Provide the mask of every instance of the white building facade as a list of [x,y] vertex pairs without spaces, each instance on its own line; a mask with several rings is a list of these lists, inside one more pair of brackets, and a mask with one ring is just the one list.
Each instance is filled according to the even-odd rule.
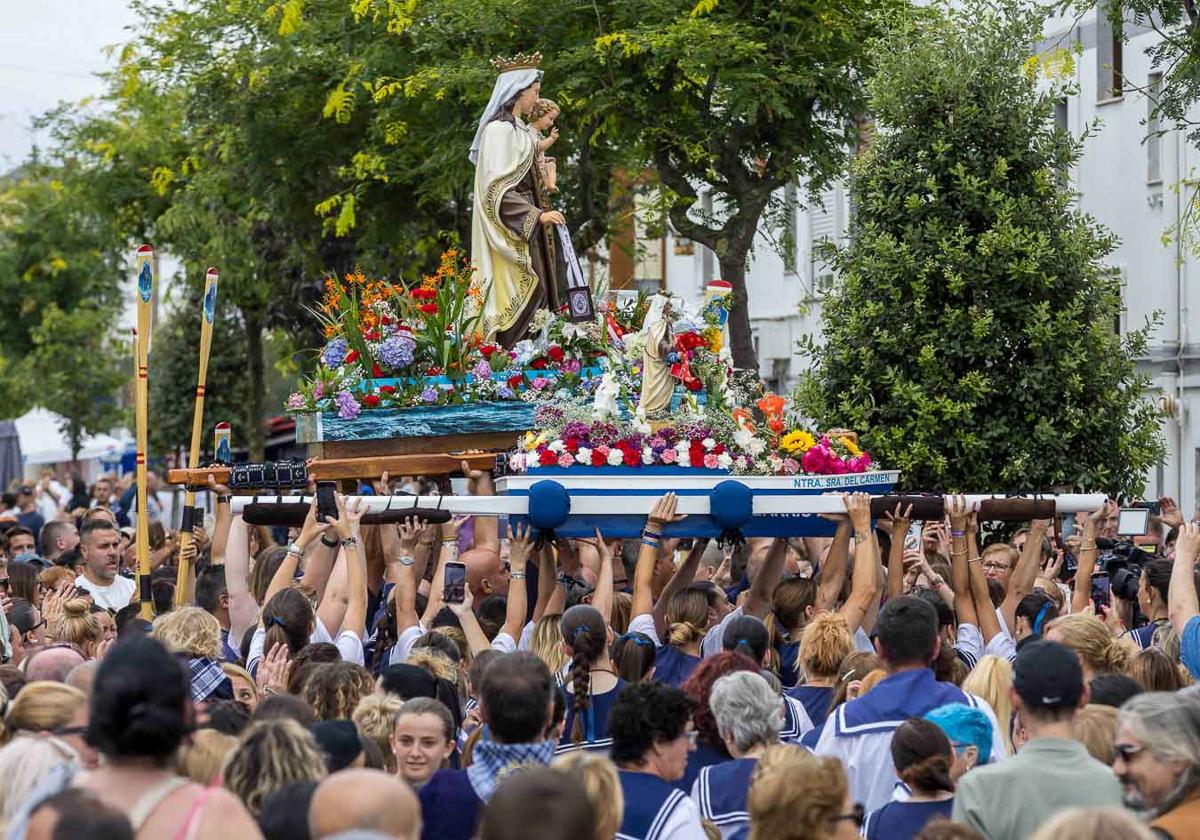
[[[1106,16],[1092,13],[1082,18],[1048,20],[1039,52],[1063,47],[1077,50],[1073,69],[1077,93],[1059,103],[1054,119],[1077,137],[1097,119],[1102,125],[1085,142],[1082,158],[1070,176],[1071,188],[1079,194],[1079,206],[1119,236],[1120,244],[1108,261],[1121,278],[1125,305],[1120,329],[1137,328],[1157,310],[1163,319],[1151,336],[1149,352],[1138,368],[1152,379],[1151,396],[1168,410],[1163,429],[1168,451],[1166,462],[1147,476],[1146,497],[1173,496],[1185,511],[1197,510],[1200,464],[1200,311],[1191,313],[1190,300],[1200,305],[1200,262],[1174,239],[1164,246],[1164,236],[1186,212],[1191,191],[1176,186],[1182,178],[1194,177],[1200,151],[1189,147],[1184,133],[1174,130],[1152,137],[1158,127],[1150,118],[1152,97],[1162,84],[1144,51],[1159,38],[1152,30],[1125,24],[1124,40],[1114,34]],[[844,240],[851,210],[845,189],[838,187],[825,191],[819,203],[796,208],[791,247],[783,247],[765,232],[760,232],[747,274],[751,322],[763,378],[780,392],[790,389],[809,361],[796,353],[796,342],[808,334],[819,338],[821,296],[837,280],[813,247],[824,239]],[[642,239],[636,274],[640,286],[661,286],[689,300],[698,301],[706,282],[719,276],[717,260],[705,247],[676,238],[669,229],[663,240]],[[806,197],[789,192],[782,197],[803,205]]]

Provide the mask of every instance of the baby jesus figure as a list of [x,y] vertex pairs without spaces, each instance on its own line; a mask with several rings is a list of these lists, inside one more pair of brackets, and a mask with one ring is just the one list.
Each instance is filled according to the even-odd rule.
[[528,115],[528,124],[536,146],[536,162],[543,182],[548,192],[552,193],[557,192],[556,180],[557,175],[555,158],[546,156],[545,152],[557,141],[559,133],[554,123],[560,112],[559,106],[552,100],[539,97]]

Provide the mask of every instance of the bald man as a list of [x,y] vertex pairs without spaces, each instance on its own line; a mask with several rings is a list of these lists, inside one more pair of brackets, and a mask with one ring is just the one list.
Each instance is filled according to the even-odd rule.
[[64,682],[72,670],[85,662],[84,657],[72,647],[64,645],[52,645],[37,652],[23,662],[28,682],[47,680],[57,682]]
[[319,784],[313,796],[309,810],[309,828],[313,840],[318,840],[354,830],[367,830],[397,840],[419,840],[421,833],[420,805],[417,798],[408,785],[382,771],[370,769],[351,769],[332,774]]

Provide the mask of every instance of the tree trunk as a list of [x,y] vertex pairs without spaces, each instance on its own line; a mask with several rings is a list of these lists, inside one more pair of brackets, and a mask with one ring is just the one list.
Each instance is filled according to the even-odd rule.
[[742,197],[742,212],[721,243],[725,248],[719,248],[717,254],[722,279],[732,285],[733,300],[729,313],[730,341],[734,367],[758,372],[758,362],[750,325],[748,291],[746,284],[746,264],[769,193],[760,202],[750,197]]
[[249,390],[246,408],[245,424],[248,432],[248,446],[251,461],[262,461],[265,457],[265,429],[263,417],[264,382],[263,317],[261,311],[242,309],[247,341],[246,348],[249,377]]

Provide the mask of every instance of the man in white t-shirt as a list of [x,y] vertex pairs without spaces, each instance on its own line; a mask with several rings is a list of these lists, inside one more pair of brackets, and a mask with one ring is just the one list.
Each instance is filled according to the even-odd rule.
[[103,518],[94,518],[85,523],[81,531],[79,548],[84,564],[84,572],[76,578],[75,584],[91,593],[96,604],[109,610],[120,610],[131,602],[135,589],[135,581],[117,575],[120,555],[120,535],[115,526]]

